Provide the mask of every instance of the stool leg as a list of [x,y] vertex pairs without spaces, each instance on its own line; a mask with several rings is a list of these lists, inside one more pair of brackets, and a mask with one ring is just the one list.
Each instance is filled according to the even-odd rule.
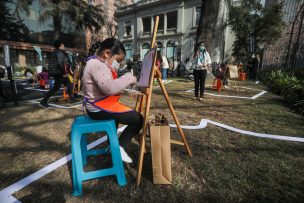
[[77,196],[82,194],[82,189],[83,171],[83,167],[81,151],[81,134],[76,130],[74,131],[72,131],[72,151],[73,177],[73,196]]
[[87,138],[86,134],[82,134],[81,137],[81,152],[83,165],[84,167],[87,163]]
[[108,135],[110,143],[112,158],[113,167],[115,171],[117,180],[119,185],[121,186],[126,185],[127,181],[126,180],[123,163],[122,162],[118,140],[117,136],[116,129],[114,122],[113,121],[113,125],[109,128],[107,130]]

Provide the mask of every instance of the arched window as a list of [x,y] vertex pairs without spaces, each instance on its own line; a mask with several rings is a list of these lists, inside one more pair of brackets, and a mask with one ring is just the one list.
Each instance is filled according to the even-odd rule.
[[124,45],[125,47],[126,53],[126,57],[124,58],[128,59],[132,58],[132,48],[131,44],[126,44]]
[[169,59],[173,59],[174,53],[174,41],[169,40],[167,43],[166,53],[166,57]]
[[163,44],[161,42],[157,42],[157,51],[160,51],[161,55],[163,52]]
[[142,46],[142,52],[141,57],[142,59],[145,55],[151,48],[149,43],[144,43]]

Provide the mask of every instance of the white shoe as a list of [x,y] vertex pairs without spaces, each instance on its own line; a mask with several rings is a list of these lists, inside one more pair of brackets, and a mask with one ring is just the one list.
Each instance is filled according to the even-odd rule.
[[122,159],[123,162],[128,163],[132,163],[132,160],[121,146],[120,147],[120,151]]

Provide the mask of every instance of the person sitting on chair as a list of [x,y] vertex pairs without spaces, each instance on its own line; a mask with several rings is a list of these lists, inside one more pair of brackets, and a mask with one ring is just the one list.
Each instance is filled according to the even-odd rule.
[[90,118],[96,120],[107,120],[114,119],[117,127],[119,123],[127,125],[121,134],[119,139],[121,156],[124,162],[130,163],[133,161],[124,150],[130,142],[132,138],[138,134],[142,127],[144,122],[143,116],[138,112],[127,107],[119,103],[119,93],[123,91],[127,86],[135,84],[137,80],[130,71],[119,77],[117,72],[121,62],[124,60],[126,52],[122,43],[118,40],[114,38],[109,38],[101,42],[97,42],[98,46],[94,45],[97,48],[96,53],[96,57],[87,61],[82,78],[84,96],[85,100],[84,104],[87,112]]

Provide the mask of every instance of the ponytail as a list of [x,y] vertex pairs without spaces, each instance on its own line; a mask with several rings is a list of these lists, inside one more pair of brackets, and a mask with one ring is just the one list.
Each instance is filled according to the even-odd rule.
[[113,55],[120,54],[122,54],[121,53],[125,55],[126,53],[124,45],[118,40],[114,38],[108,38],[103,41],[97,41],[90,47],[88,55],[85,59],[85,61],[87,61],[91,59],[96,57],[96,55],[101,55],[105,50],[109,49]]
[[100,41],[99,47],[97,51],[97,55],[103,54],[102,53],[102,52],[108,49],[110,50],[113,55],[122,54],[124,54],[125,55],[126,53],[124,45],[117,39],[113,38],[107,38],[107,39],[101,42]]

